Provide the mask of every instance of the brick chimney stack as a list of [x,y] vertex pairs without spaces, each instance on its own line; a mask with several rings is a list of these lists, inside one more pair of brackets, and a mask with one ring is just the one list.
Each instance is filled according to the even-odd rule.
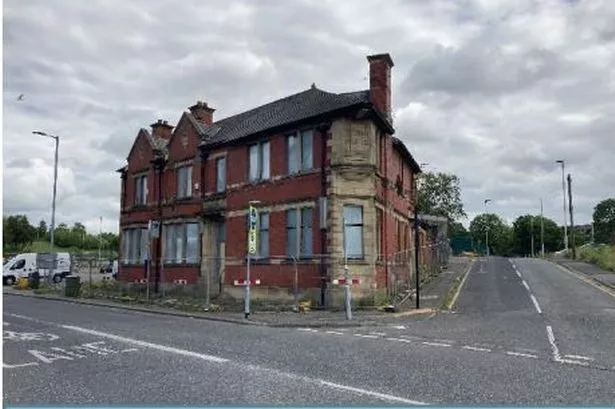
[[197,121],[205,125],[211,125],[213,122],[213,114],[215,109],[208,107],[207,103],[202,101],[197,101],[197,103],[189,108],[190,111]]
[[388,120],[392,122],[391,85],[391,69],[394,65],[390,55],[386,53],[384,54],[371,55],[367,57],[369,63],[370,75],[369,85],[370,87],[370,98],[372,102]]
[[169,125],[167,121],[163,121],[163,120],[159,118],[157,122],[150,125],[152,130],[152,135],[165,139],[169,140],[172,132],[173,126]]

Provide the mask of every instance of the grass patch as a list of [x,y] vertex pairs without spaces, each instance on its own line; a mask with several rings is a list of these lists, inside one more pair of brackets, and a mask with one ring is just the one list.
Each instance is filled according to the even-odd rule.
[[578,253],[578,258],[582,260],[596,265],[602,269],[612,272],[615,272],[615,246],[610,246],[603,245],[599,246],[588,246],[580,249]]

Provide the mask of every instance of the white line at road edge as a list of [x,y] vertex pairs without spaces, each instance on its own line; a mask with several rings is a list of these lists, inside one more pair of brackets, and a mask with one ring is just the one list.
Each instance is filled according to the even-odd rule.
[[269,368],[265,368],[253,365],[246,365],[233,362],[228,359],[167,346],[148,342],[107,333],[69,325],[60,325],[62,328],[74,331],[105,338],[134,345],[157,350],[218,363],[227,363],[249,368],[255,370],[273,372],[279,375],[299,380],[315,383],[339,390],[353,392],[362,395],[374,397],[384,400],[394,402],[398,402],[413,405],[427,405],[427,403],[387,394],[335,383],[320,379],[307,377]]
[[447,307],[448,310],[452,310],[453,306],[454,306],[465,283],[474,264],[473,260],[468,267],[466,272],[453,298]]
[[567,267],[564,267],[556,263],[552,263],[556,267],[561,270],[574,277],[599,290],[612,297],[615,297],[615,292],[612,291],[598,284],[591,279],[583,276],[583,273],[577,272],[572,270]]
[[542,311],[535,296],[532,294],[530,294],[530,297],[536,309],[539,314],[542,314]]

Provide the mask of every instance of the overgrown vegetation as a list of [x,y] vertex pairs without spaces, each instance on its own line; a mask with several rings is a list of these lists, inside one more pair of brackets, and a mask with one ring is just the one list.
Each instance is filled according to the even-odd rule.
[[596,265],[602,269],[613,272],[615,272],[615,246],[600,245],[596,246],[586,246],[579,249],[577,257],[582,260]]

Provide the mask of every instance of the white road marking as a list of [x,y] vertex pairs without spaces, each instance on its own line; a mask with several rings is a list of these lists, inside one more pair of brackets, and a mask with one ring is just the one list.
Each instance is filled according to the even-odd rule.
[[449,344],[436,342],[433,342],[423,341],[422,344],[432,346],[446,347],[450,347],[453,345]]
[[594,361],[594,358],[584,356],[576,355],[566,355],[563,357],[572,359],[581,360]]
[[553,263],[557,268],[576,278],[597,289],[615,298],[615,292],[604,287],[598,284],[590,278],[583,277],[582,274],[561,266],[559,264]]
[[402,335],[399,337],[407,339],[412,340],[418,341],[423,339],[423,338],[415,336],[409,335]]
[[370,335],[358,334],[354,334],[355,337],[367,338],[374,339],[379,338],[375,335]]
[[538,358],[538,356],[533,354],[524,353],[511,351],[507,351],[506,353],[507,355],[524,357],[531,358]]
[[91,335],[97,336],[146,348],[172,353],[179,355],[186,356],[212,362],[223,363],[230,361],[224,358],[219,357],[176,348],[125,337],[99,331],[68,325],[61,325],[61,327],[66,329]]
[[33,366],[37,366],[40,365],[36,362],[30,362],[22,364],[16,364],[10,365],[12,364],[7,364],[3,362],[3,368],[7,369],[11,369],[24,367]]
[[387,334],[386,333],[376,332],[372,332],[369,334],[380,336],[387,336]]
[[542,311],[535,296],[532,294],[530,294],[530,297],[536,309],[539,314],[542,314]]
[[[457,301],[458,298],[473,267],[473,262],[471,262],[471,263],[468,267],[457,290],[449,304],[445,307],[449,310],[452,310],[453,307]],[[482,264],[481,266],[481,271],[482,269]]]
[[414,405],[427,405],[426,403],[422,402],[399,397],[387,394],[376,392],[371,391],[359,388],[352,387],[330,382],[322,380],[321,379],[320,383],[327,386],[338,389],[343,390],[349,391],[364,395],[376,397],[385,400],[399,402]]
[[522,278],[521,274],[517,271],[515,271],[515,272],[520,279]]
[[300,331],[305,332],[318,332],[318,330],[310,328],[299,328],[296,330]]
[[436,342],[445,343],[453,344],[457,341],[445,339],[434,339],[432,340]]
[[302,376],[274,369],[261,367],[254,365],[246,365],[232,362],[228,359],[215,356],[148,342],[136,339],[129,338],[94,330],[68,325],[60,325],[62,328],[91,335],[99,336],[117,341],[135,345],[156,350],[218,363],[227,363],[256,370],[272,372],[292,379],[296,379],[319,384],[325,386],[336,389],[373,397],[388,401],[397,402],[413,405],[426,405],[427,403],[397,396],[335,383],[321,379]]
[[329,330],[324,332],[327,334],[342,335],[344,335],[344,333],[342,332]]
[[555,339],[553,331],[551,326],[546,326],[546,327],[548,338],[552,351],[554,359],[557,361],[561,359],[561,356],[558,348],[555,342]]
[[407,343],[411,343],[413,341],[407,340],[409,339],[395,338],[386,338],[386,340],[401,342]]
[[394,325],[393,328],[400,329],[406,329],[406,327],[402,325]]
[[522,280],[522,281],[523,286],[528,290],[526,291],[530,291],[530,290],[529,286],[525,280]]
[[463,346],[462,349],[470,350],[472,351],[487,352],[491,352],[491,349],[471,346],[465,345],[467,346]]
[[119,352],[125,353],[130,352],[135,352],[139,350],[136,348],[126,348],[128,349],[124,349]]
[[589,363],[575,360],[567,359],[557,359],[556,361],[560,363],[572,364],[576,365],[585,366],[589,366]]

